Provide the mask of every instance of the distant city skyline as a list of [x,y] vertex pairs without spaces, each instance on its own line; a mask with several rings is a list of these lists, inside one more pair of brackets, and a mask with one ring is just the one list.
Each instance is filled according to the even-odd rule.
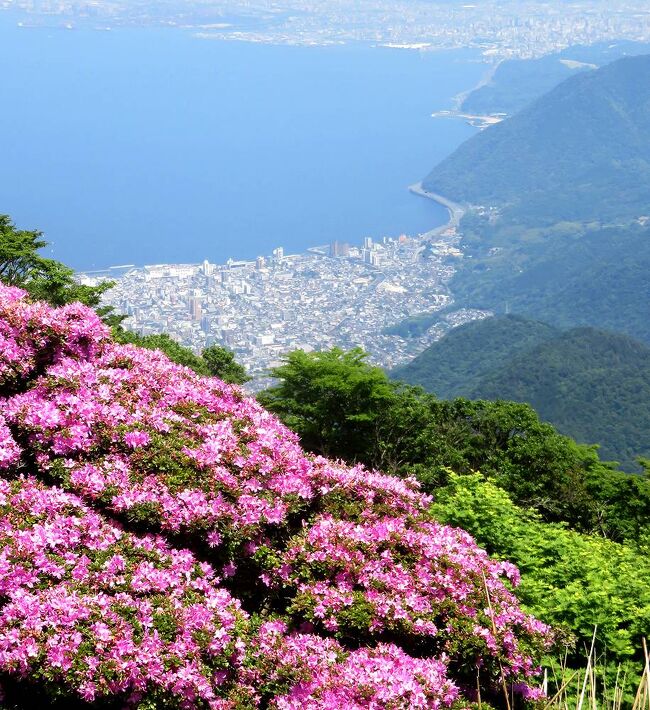
[[[378,243],[367,237],[358,246],[336,242],[298,254],[285,254],[282,247],[275,247],[270,254],[251,261],[229,261],[221,266],[205,260],[199,264],[162,264],[130,269],[121,275],[81,273],[81,282],[94,286],[109,275],[117,284],[105,294],[104,304],[127,316],[123,326],[142,334],[166,333],[197,353],[214,342],[232,348],[253,379],[249,386],[257,390],[267,381],[269,368],[279,364],[282,356],[294,349],[321,350],[335,345],[347,348],[360,346],[370,354],[370,361],[387,369],[405,363],[452,327],[490,315],[489,311],[453,307],[453,297],[447,285],[463,252],[457,248],[460,237],[454,226],[442,227],[414,238],[405,235]],[[420,336],[407,339],[383,331],[407,317],[443,310],[436,324]]]
[[278,0],[262,0],[252,3],[241,0],[190,0],[181,3],[163,0],[0,0],[0,8],[17,10],[26,24],[41,24],[65,27],[88,26],[103,29],[134,26],[175,27],[191,31],[201,38],[308,45],[323,45],[353,42],[367,42],[390,46],[423,49],[470,47],[482,49],[486,55],[496,58],[537,56],[573,45],[623,39],[642,41],[650,40],[650,7],[645,0],[621,0],[617,2],[589,0],[568,4],[562,1],[507,0],[426,2],[422,0]]

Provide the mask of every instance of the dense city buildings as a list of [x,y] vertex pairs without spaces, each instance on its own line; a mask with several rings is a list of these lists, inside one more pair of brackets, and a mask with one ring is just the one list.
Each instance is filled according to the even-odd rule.
[[[125,326],[142,334],[165,332],[197,352],[214,342],[231,347],[254,379],[253,388],[263,385],[269,367],[279,364],[281,356],[294,349],[316,350],[338,346],[344,348],[359,346],[369,352],[373,362],[389,369],[410,359],[454,325],[485,316],[485,312],[453,308],[453,300],[447,285],[455,269],[454,263],[462,257],[455,229],[448,228],[427,239],[403,236],[378,243],[367,237],[359,247],[335,242],[328,246],[312,248],[303,254],[285,255],[281,247],[274,249],[271,256],[249,261],[228,261],[224,266],[205,262],[194,265],[155,265],[127,270],[106,295],[106,303],[128,316]],[[421,336],[407,339],[383,332],[409,316],[443,311],[436,323]],[[104,275],[84,274],[81,279],[93,284]]]
[[0,0],[0,8],[18,10],[22,23],[73,28],[82,26],[106,29],[123,26],[155,26],[184,28],[203,38],[308,45],[325,45],[359,42],[427,50],[474,47],[495,58],[538,56],[574,45],[623,39],[643,41],[650,40],[650,7],[646,0],[623,0],[614,4],[605,0],[583,0],[579,2],[518,0],[489,0],[478,3],[460,2],[428,2],[424,0],[279,0],[259,0],[253,3],[231,0],[107,0]]

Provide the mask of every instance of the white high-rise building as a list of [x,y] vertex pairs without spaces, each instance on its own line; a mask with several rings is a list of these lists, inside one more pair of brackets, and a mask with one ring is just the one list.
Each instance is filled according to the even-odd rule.
[[202,270],[203,275],[207,277],[212,275],[213,274],[215,269],[215,265],[208,262],[208,260],[204,260],[201,267],[201,272]]

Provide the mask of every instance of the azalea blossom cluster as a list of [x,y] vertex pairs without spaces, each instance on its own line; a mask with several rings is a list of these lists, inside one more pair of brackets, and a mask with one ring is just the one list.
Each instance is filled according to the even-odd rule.
[[372,648],[363,648],[347,653],[336,640],[309,633],[288,634],[287,624],[281,621],[263,623],[252,647],[251,658],[255,661],[251,668],[242,678],[243,686],[250,688],[252,698],[256,689],[291,679],[291,691],[275,697],[273,705],[280,710],[315,710],[325,708],[333,710],[353,710],[370,707],[405,708],[429,708],[450,707],[459,697],[459,689],[447,676],[446,662],[436,659],[421,659],[411,657],[394,644],[379,644]]
[[231,658],[243,644],[240,635],[247,619],[238,602],[223,588],[211,567],[186,550],[171,548],[161,537],[131,535],[87,508],[78,498],[28,477],[0,483],[0,596],[7,600],[0,611],[0,669],[17,675],[68,686],[88,702],[102,696],[118,694],[135,703],[144,697],[173,693],[193,705],[215,700],[218,681],[227,678]]
[[428,513],[429,500],[415,483],[304,454],[295,435],[238,389],[169,362],[162,353],[114,344],[94,312],[77,305],[57,309],[29,301],[20,290],[0,287],[0,472],[4,479],[0,516],[5,549],[0,573],[7,601],[0,609],[0,671],[90,699],[112,695],[133,707],[158,697],[182,707],[442,708],[472,697],[477,681],[486,694],[506,684],[526,696],[535,696],[536,659],[551,641],[550,629],[522,611],[512,590],[519,578],[513,566],[491,560],[466,533],[437,524]]

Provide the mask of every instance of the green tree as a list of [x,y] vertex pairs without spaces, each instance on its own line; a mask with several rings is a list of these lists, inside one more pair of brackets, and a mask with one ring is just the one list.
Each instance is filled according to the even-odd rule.
[[212,345],[203,350],[201,356],[205,364],[210,375],[215,376],[228,383],[241,385],[250,380],[244,367],[235,360],[235,356],[233,352],[227,348],[217,345]]
[[364,353],[357,349],[347,353],[338,349],[313,354],[297,351],[288,355],[283,365],[271,372],[280,382],[259,395],[260,401],[300,435],[304,446],[310,451],[400,475],[416,475],[425,490],[433,493],[448,481],[449,471],[467,475],[480,470],[484,476],[493,478],[520,507],[535,510],[548,522],[565,522],[579,531],[595,531],[613,540],[639,541],[650,520],[650,480],[616,471],[598,457],[597,447],[582,445],[559,433],[552,425],[540,421],[535,411],[527,404],[504,401],[439,400],[422,390],[388,380],[383,371],[368,364]]
[[0,280],[11,286],[20,286],[25,283],[34,272],[38,271],[44,259],[38,252],[48,244],[42,237],[42,233],[37,231],[18,230],[7,215],[0,215]]
[[0,281],[12,286],[17,286],[26,290],[33,299],[46,301],[57,307],[72,302],[80,302],[96,310],[111,325],[119,323],[121,317],[113,315],[112,309],[99,307],[102,294],[113,286],[113,282],[107,281],[97,286],[79,285],[74,278],[74,271],[62,263],[42,256],[39,251],[48,244],[42,237],[42,232],[34,230],[18,230],[7,215],[0,215]]
[[521,574],[518,596],[537,617],[575,637],[575,652],[570,660],[575,667],[584,666],[585,648],[589,648],[595,625],[600,651],[606,650],[612,687],[618,664],[630,662],[628,673],[638,671],[643,639],[650,635],[650,588],[647,583],[650,567],[647,551],[614,542],[597,535],[586,535],[568,529],[562,525],[545,523],[536,515],[517,506],[503,489],[479,474],[460,476],[452,473],[446,486],[438,489],[432,511],[438,521],[465,529],[492,555],[516,564]]
[[350,462],[367,462],[372,459],[376,428],[386,408],[394,402],[395,388],[381,369],[373,367],[366,362],[367,354],[358,348],[345,352],[337,347],[329,351],[308,353],[301,350],[294,351],[284,358],[284,364],[271,371],[272,376],[280,380],[279,384],[264,391],[258,397],[263,406],[275,413],[291,428],[299,434],[304,446],[315,453],[343,459]]
[[650,479],[650,459],[643,457],[639,457],[637,460],[639,464],[643,470],[643,474],[645,477]]
[[[44,300],[56,306],[60,306],[73,302],[79,302],[96,310],[100,316],[112,314],[112,309],[108,307],[100,307],[101,296],[115,284],[111,281],[105,281],[97,286],[90,286],[77,283],[74,279],[74,271],[62,263],[46,258],[35,273],[22,285],[35,300]],[[122,321],[122,317],[112,315],[114,321],[109,321],[109,323]]]
[[586,486],[594,502],[599,532],[608,538],[630,542],[639,541],[644,538],[650,541],[650,478],[646,475],[631,475],[616,471],[606,471],[595,468],[586,475]]
[[461,473],[481,470],[485,475],[493,476],[512,496],[519,505],[536,509],[548,520],[566,520],[583,529],[591,526],[593,522],[592,502],[585,486],[585,474],[595,467],[604,468],[594,448],[579,445],[569,438],[561,435],[550,425],[540,421],[536,413],[529,405],[505,401],[475,401],[458,399],[438,404],[438,419],[450,420],[466,430],[456,439],[461,443],[463,458],[461,465],[455,464],[454,469]]

